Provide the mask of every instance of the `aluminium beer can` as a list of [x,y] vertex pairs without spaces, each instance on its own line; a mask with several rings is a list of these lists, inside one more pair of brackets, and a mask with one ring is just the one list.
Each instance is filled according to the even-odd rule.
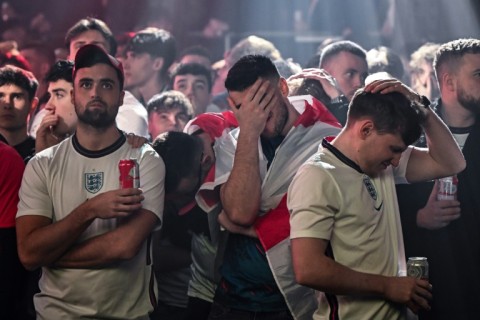
[[420,279],[428,280],[429,276],[429,267],[428,262],[426,257],[410,257],[409,259],[408,257],[407,268],[407,276],[408,276]]
[[118,164],[119,172],[119,186],[121,189],[130,188],[140,188],[140,180],[139,167],[138,162],[134,159],[121,159]]
[[455,200],[457,191],[458,180],[456,176],[449,176],[451,177],[447,177],[439,179],[438,180],[439,186],[437,196],[437,200]]

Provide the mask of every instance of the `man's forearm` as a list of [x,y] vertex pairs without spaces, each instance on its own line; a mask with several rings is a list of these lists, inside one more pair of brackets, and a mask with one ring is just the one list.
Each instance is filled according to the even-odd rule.
[[138,253],[144,242],[150,234],[159,219],[151,212],[146,210],[142,210],[131,214],[122,224],[115,229],[98,236],[89,239],[71,248],[52,265],[56,267],[69,268],[101,268],[122,261],[131,259]]
[[261,193],[261,182],[259,166],[258,136],[240,133],[235,155],[234,164],[230,175],[226,183],[222,186],[221,193],[221,198],[223,207],[230,220],[235,223],[241,225],[251,225],[257,216],[260,205]]
[[77,240],[92,222],[94,218],[86,207],[81,205],[65,218],[52,224],[50,219],[40,216],[24,216],[20,217],[16,220],[16,224],[19,253],[21,260],[27,269],[35,269],[42,266],[50,265],[66,252]]
[[418,309],[419,306],[423,308],[429,308],[427,300],[431,299],[431,287],[428,281],[417,279],[410,277],[400,277],[388,276],[359,272],[340,264],[323,254],[324,253],[328,242],[326,240],[310,238],[296,238],[291,241],[292,247],[292,254],[295,276],[298,283],[315,289],[320,291],[339,295],[376,296],[393,302],[405,304],[411,308]]
[[309,263],[304,264],[301,268],[295,269],[297,280],[300,284],[310,287],[323,292],[342,295],[368,295],[383,296],[384,288],[388,278],[383,276],[358,272],[348,268],[338,263],[327,257],[319,258],[317,257],[313,259],[309,259]]

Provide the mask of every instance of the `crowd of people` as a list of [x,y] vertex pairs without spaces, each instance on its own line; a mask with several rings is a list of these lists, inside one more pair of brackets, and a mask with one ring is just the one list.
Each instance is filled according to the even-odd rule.
[[[478,299],[480,256],[479,175],[474,166],[480,150],[474,139],[480,130],[480,39],[456,39],[442,44],[426,43],[411,53],[410,62],[387,46],[366,49],[354,41],[340,39],[324,42],[306,66],[286,58],[269,40],[253,35],[241,39],[218,61],[200,44],[177,50],[178,39],[169,31],[151,26],[116,38],[105,21],[87,16],[71,26],[65,34],[66,55],[58,56],[43,43],[3,41],[0,47],[0,319],[226,319],[476,319],[480,313]],[[119,188],[119,161],[134,158],[139,166],[139,187]],[[428,257],[430,278],[407,277],[406,259],[411,256]],[[440,178],[454,176],[457,182],[455,200],[439,199]]]

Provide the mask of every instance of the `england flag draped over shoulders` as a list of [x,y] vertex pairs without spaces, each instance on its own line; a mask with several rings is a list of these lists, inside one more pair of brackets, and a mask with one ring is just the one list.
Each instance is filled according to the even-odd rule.
[[[286,193],[295,173],[304,162],[317,151],[323,138],[332,139],[340,132],[341,125],[322,103],[310,96],[289,97],[290,102],[301,114],[277,150],[275,157],[267,171],[267,159],[264,157],[259,140],[260,166],[260,173],[263,181],[262,186],[261,211],[254,227],[266,252],[268,261],[277,283],[295,319],[312,319],[313,314],[317,307],[317,302],[314,290],[297,284],[295,280],[291,258],[289,236],[290,230],[288,209],[286,205]],[[216,161],[197,194],[197,203],[208,213],[220,203],[218,187],[227,181],[232,168],[239,131],[232,112],[227,114],[223,113],[216,118],[211,115],[206,119],[196,119],[192,125],[207,127],[203,120],[213,121],[216,125],[209,124],[211,137],[215,139],[214,147]]]

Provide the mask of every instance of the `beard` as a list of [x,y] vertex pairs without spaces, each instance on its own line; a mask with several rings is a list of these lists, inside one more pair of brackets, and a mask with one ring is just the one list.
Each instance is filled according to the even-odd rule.
[[[75,110],[77,114],[78,121],[96,128],[99,129],[105,129],[112,126],[115,122],[117,112],[108,112],[113,108],[108,107],[104,101],[95,100],[88,103],[84,109],[83,114],[76,106],[79,104],[75,103]],[[90,109],[88,105],[92,103],[100,103],[105,107],[101,109],[98,108]]]
[[470,111],[475,114],[480,114],[480,98],[473,97],[473,96],[468,94],[462,87],[458,87],[457,92],[457,98],[460,104],[466,109]]
[[276,111],[277,113],[275,120],[273,137],[276,137],[281,136],[286,124],[288,120],[288,108],[285,102],[282,99],[282,103],[278,106]]

